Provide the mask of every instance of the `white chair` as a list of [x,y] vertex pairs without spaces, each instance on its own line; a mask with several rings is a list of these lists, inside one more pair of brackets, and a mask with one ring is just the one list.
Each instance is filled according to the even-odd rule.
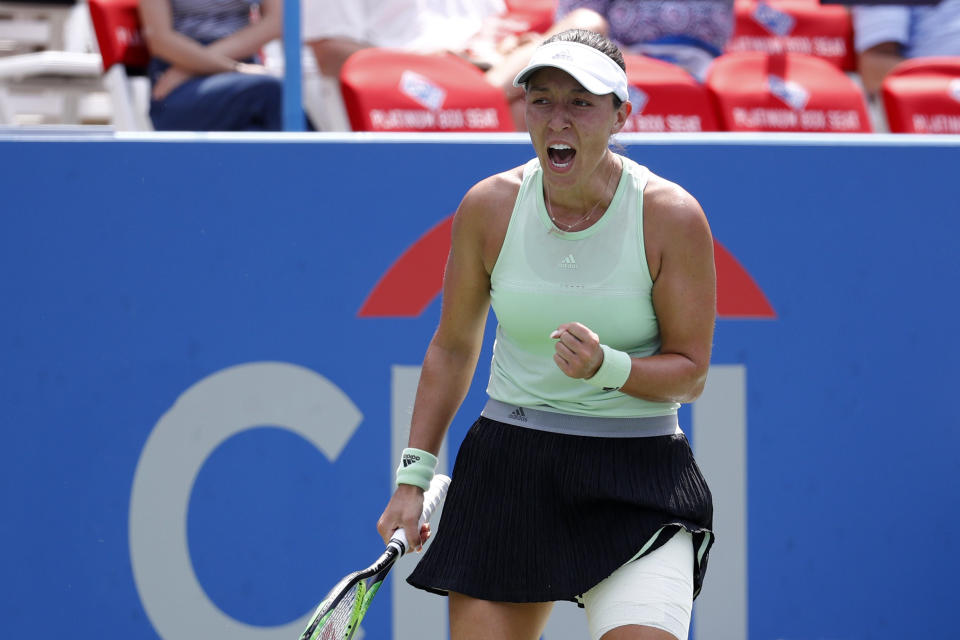
[[98,55],[89,51],[67,50],[67,26],[77,10],[86,10],[83,6],[66,4],[20,2],[0,2],[0,47],[4,52],[13,54],[0,57],[0,124],[15,124],[18,107],[28,104],[39,106],[41,111],[49,111],[62,122],[78,122],[80,115],[80,101],[85,96],[102,89]]
[[[149,56],[141,34],[136,0],[88,0],[90,15],[100,53],[51,50],[0,57],[0,124],[17,124],[14,96],[53,94],[63,101],[58,115],[60,123],[80,124],[80,102],[84,97],[105,92],[109,95],[109,116],[117,130],[148,130],[152,128],[147,116],[148,88],[135,92],[128,68],[140,70],[146,66]],[[146,78],[137,78],[143,84]]]
[[41,50],[66,50],[66,36],[67,24],[71,17],[74,6],[73,0],[62,2],[33,2],[29,0],[0,1],[0,55],[10,55],[34,52]]

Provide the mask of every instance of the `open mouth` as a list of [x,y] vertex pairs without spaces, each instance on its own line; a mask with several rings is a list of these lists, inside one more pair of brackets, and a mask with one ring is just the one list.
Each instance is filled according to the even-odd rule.
[[565,144],[553,144],[548,147],[548,157],[553,168],[562,169],[567,167],[571,164],[576,153],[575,149]]

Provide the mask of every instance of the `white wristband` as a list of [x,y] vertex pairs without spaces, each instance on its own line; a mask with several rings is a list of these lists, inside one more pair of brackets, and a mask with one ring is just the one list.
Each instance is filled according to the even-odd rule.
[[396,485],[407,484],[417,486],[426,491],[429,487],[434,474],[437,463],[437,458],[429,452],[413,448],[405,448],[402,453],[401,462],[396,472]]
[[619,390],[626,382],[629,377],[632,366],[632,359],[628,353],[611,348],[604,344],[600,345],[604,355],[601,365],[595,374],[591,378],[585,379],[588,383],[606,390]]

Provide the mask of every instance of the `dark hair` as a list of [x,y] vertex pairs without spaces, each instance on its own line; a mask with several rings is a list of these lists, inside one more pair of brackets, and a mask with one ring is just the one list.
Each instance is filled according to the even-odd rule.
[[[622,69],[626,72],[626,65],[621,51],[613,42],[606,37],[598,33],[583,29],[571,29],[559,33],[545,40],[540,46],[554,42],[571,42],[586,45],[596,49],[609,57]],[[622,103],[621,99],[615,95],[612,95],[615,110],[619,108]]]

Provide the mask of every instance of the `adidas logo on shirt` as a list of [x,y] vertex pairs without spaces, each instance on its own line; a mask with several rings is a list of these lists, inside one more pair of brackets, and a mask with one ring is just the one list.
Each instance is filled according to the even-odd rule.
[[511,419],[520,421],[525,422],[527,421],[527,417],[526,417],[522,407],[519,407],[507,416]]
[[577,265],[578,266],[574,257],[572,254],[567,254],[569,255],[561,260],[558,266],[562,269],[577,269]]

